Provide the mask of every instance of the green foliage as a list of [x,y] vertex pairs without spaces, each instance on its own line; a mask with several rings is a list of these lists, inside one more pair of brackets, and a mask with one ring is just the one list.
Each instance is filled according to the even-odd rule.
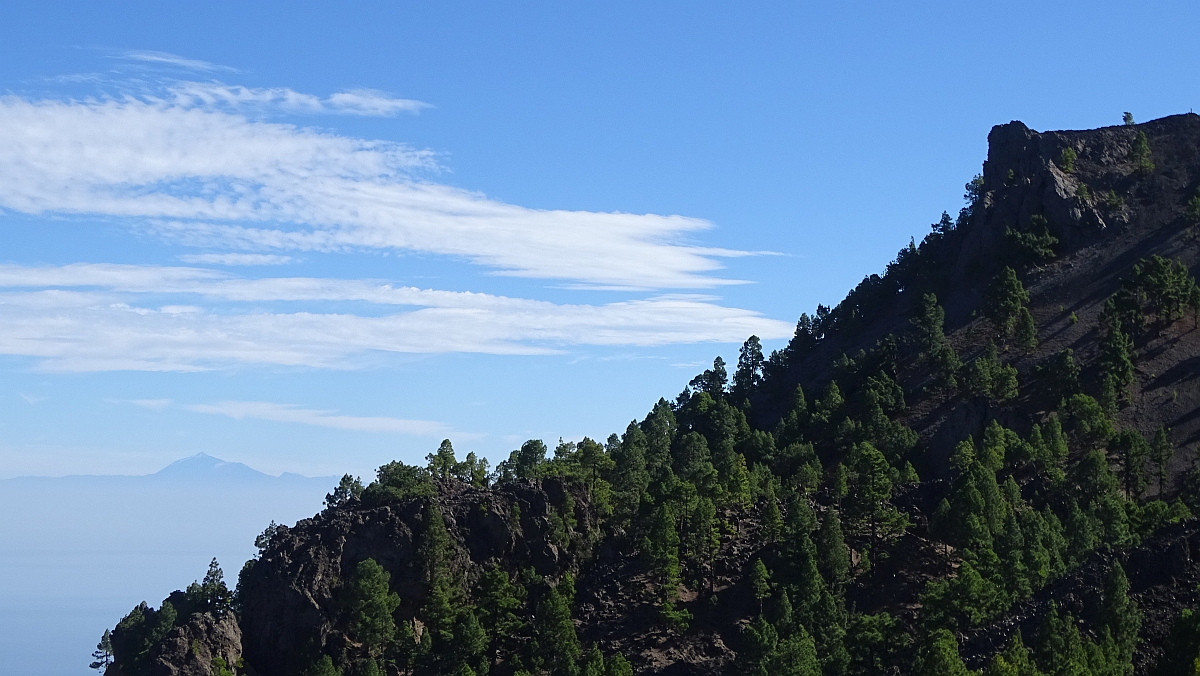
[[1002,336],[1012,335],[1020,315],[1020,310],[1028,304],[1030,298],[1017,276],[1016,272],[1010,267],[1005,267],[995,278],[985,294],[984,315],[992,321]]
[[325,496],[324,503],[328,508],[335,509],[342,506],[352,499],[357,499],[361,497],[364,489],[361,480],[348,474],[344,474],[333,491]]
[[[1005,235],[1014,263],[1020,265],[1036,264],[1050,260],[1056,257],[1055,247],[1059,240],[1050,233],[1048,221],[1042,215],[1033,215],[1030,220],[1029,226],[1022,230],[1017,230],[1006,228]],[[1081,193],[1087,189],[1085,184],[1080,186]]]
[[371,483],[363,492],[361,498],[369,507],[405,502],[412,499],[432,496],[436,492],[427,469],[402,463],[398,461],[393,461],[378,468],[376,481]]
[[1123,665],[1131,665],[1138,638],[1142,620],[1141,613],[1136,604],[1129,596],[1130,585],[1123,569],[1120,564],[1114,561],[1106,580],[1100,613],[1100,619],[1104,629],[1104,641],[1111,641],[1112,650],[1107,651],[1110,660]]
[[957,641],[952,633],[945,629],[939,629],[930,633],[918,650],[912,673],[916,676],[971,676],[972,672],[965,666],[959,655]]
[[316,659],[302,672],[302,676],[342,676],[342,672],[333,663],[330,655],[322,655]]
[[350,618],[349,624],[351,633],[366,649],[370,657],[380,656],[395,636],[396,626],[392,614],[400,603],[399,596],[389,590],[390,575],[373,559],[368,558],[358,563],[345,589],[345,602]]
[[450,565],[452,546],[440,510],[431,503],[425,510],[425,523],[419,549],[420,560],[424,565],[423,577],[428,590],[423,609],[423,617],[427,630],[435,644],[452,641],[454,623],[457,618],[456,606],[462,593]]
[[588,652],[583,664],[581,671],[581,676],[605,676],[606,672],[605,663],[603,655],[598,647],[593,645],[592,649]]
[[1066,147],[1060,154],[1058,161],[1056,162],[1061,169],[1067,173],[1071,173],[1075,171],[1075,163],[1078,158],[1077,152],[1072,147]]
[[1196,194],[1191,197],[1188,201],[1185,208],[1185,215],[1188,220],[1193,223],[1200,223],[1200,190],[1198,190]]
[[1001,364],[999,353],[994,343],[989,343],[983,354],[971,361],[963,370],[962,383],[964,391],[971,396],[985,396],[996,402],[1004,402],[1015,398],[1019,393],[1018,374],[1014,366]]
[[461,671],[464,667],[470,669],[472,673],[482,676],[487,673],[489,665],[487,655],[489,644],[488,634],[478,619],[475,612],[468,608],[459,613],[454,626],[452,649],[450,653],[450,662],[454,671]]
[[689,382],[688,386],[692,391],[707,393],[713,400],[718,400],[724,397],[728,383],[728,376],[725,361],[719,356],[714,359],[712,368],[706,370]]
[[871,538],[873,555],[881,538],[897,534],[909,525],[905,516],[890,504],[892,493],[891,469],[882,454],[871,443],[864,442],[855,446],[850,457],[852,471],[847,513]]
[[764,361],[760,339],[756,336],[752,335],[743,345],[740,351],[737,368],[734,375],[731,393],[737,402],[741,402],[760,386],[762,379],[762,372]]
[[531,439],[523,443],[520,448],[511,452],[509,458],[498,465],[497,470],[500,480],[509,481],[516,479],[536,479],[542,475],[543,466],[546,462],[547,447],[542,440]]
[[887,672],[889,666],[898,662],[901,654],[907,649],[912,640],[900,622],[886,612],[875,614],[857,614],[851,618],[847,631],[845,642],[850,659],[847,671],[847,676],[873,676]]
[[1146,134],[1139,130],[1132,146],[1130,157],[1134,164],[1137,172],[1144,174],[1149,174],[1153,172],[1155,166],[1152,160],[1152,155]]
[[923,619],[930,627],[941,627],[967,629],[977,626],[994,617],[1005,609],[1006,605],[1002,589],[994,582],[981,576],[978,570],[968,561],[963,561],[960,565],[957,575],[948,579],[934,580],[928,583],[925,593],[921,597]]
[[771,578],[769,571],[761,559],[756,559],[754,564],[751,569],[749,576],[749,580],[750,586],[756,600],[760,601],[760,608],[763,601],[771,595],[772,588],[770,580]]
[[1101,318],[1102,325],[1106,331],[1113,332],[1116,328],[1132,337],[1139,337],[1150,319],[1158,331],[1182,317],[1188,307],[1194,307],[1193,303],[1198,293],[1197,286],[1186,265],[1178,259],[1171,260],[1155,255],[1148,259],[1143,259],[1134,265],[1130,276],[1122,280],[1121,288],[1106,302]]
[[783,532],[783,522],[778,505],[773,479],[767,479],[760,519],[764,537],[770,542],[778,541]]
[[1023,307],[1019,310],[1014,332],[1014,338],[1019,346],[1027,351],[1031,351],[1037,347],[1037,327],[1032,315],[1027,307]]
[[483,573],[477,593],[479,618],[486,631],[498,641],[506,642],[517,637],[525,629],[525,623],[518,613],[524,607],[526,591],[518,584],[513,584],[508,574],[494,564]]
[[185,590],[186,608],[181,609],[185,618],[195,612],[210,613],[218,618],[232,608],[233,600],[233,595],[226,585],[223,579],[223,572],[218,563],[216,558],[212,558],[203,581],[191,583]]
[[944,335],[944,310],[938,305],[936,296],[930,292],[923,296],[918,313],[911,321],[917,330],[917,338],[923,360],[934,367],[936,380],[940,386],[954,390],[957,386],[956,375],[961,365],[957,354]]
[[165,601],[157,611],[143,602],[137,606],[119,622],[113,631],[110,638],[114,663],[120,667],[122,673],[131,676],[139,676],[146,672],[151,651],[176,623],[177,615],[175,608],[170,602]]
[[1115,431],[1111,421],[1103,407],[1093,398],[1085,394],[1076,394],[1066,400],[1063,409],[1073,434],[1086,445],[1093,448],[1104,444],[1112,437]]
[[1162,498],[1167,475],[1167,468],[1174,454],[1174,448],[1170,440],[1168,432],[1164,426],[1160,426],[1150,446],[1150,459],[1156,469],[1155,474],[1158,484],[1158,496]]
[[996,654],[983,672],[983,676],[1043,676],[1042,672],[1038,670],[1030,652],[1024,645],[1020,631],[1016,631],[1013,635],[1004,651]]
[[581,648],[575,629],[568,603],[556,587],[551,587],[543,596],[537,607],[534,625],[534,635],[540,659],[554,672],[565,674],[573,672],[577,661],[581,653]]
[[817,535],[817,563],[819,571],[829,583],[836,587],[844,584],[848,579],[851,562],[849,550],[845,543],[839,515],[835,509],[831,508],[826,511]]
[[93,661],[89,664],[89,668],[101,670],[101,674],[112,662],[113,653],[112,636],[110,629],[105,629],[100,640],[97,645],[96,649],[92,654]]
[[678,596],[678,587],[681,582],[681,571],[679,559],[679,537],[674,517],[669,507],[664,503],[657,508],[652,519],[649,535],[643,542],[643,550],[649,557],[654,576],[660,587],[660,603],[673,603]]
[[1066,348],[1055,355],[1044,369],[1047,379],[1054,393],[1060,398],[1070,397],[1080,391],[1080,383],[1081,369],[1074,356],[1074,349]]
[[1123,487],[1127,498],[1136,499],[1140,496],[1146,484],[1145,469],[1145,464],[1150,452],[1150,447],[1146,440],[1136,430],[1121,430],[1115,434],[1108,444],[1109,453],[1118,465],[1123,479]]
[[608,667],[606,676],[633,676],[633,671],[632,667],[625,657],[621,653],[616,653],[610,659],[608,663]]
[[1200,665],[1200,613],[1192,609],[1185,609],[1173,625],[1162,657],[1159,662],[1155,673],[1159,676],[1195,676]]

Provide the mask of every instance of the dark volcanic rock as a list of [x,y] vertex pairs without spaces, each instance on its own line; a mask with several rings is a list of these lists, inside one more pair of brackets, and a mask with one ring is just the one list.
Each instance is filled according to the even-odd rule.
[[217,673],[214,662],[219,657],[230,667],[238,663],[241,656],[241,646],[242,634],[235,616],[228,614],[216,619],[209,613],[197,614],[192,615],[186,623],[171,630],[159,644],[147,671],[147,676],[212,676]]
[[[371,557],[391,575],[391,587],[402,599],[397,618],[412,619],[424,601],[427,592],[418,554],[428,504],[435,505],[441,511],[455,551],[450,565],[469,587],[480,578],[486,566],[494,563],[512,573],[531,567],[540,575],[557,580],[564,572],[575,571],[590,553],[591,536],[597,528],[586,493],[580,486],[569,486],[558,478],[538,482],[520,481],[481,491],[457,481],[440,482],[438,495],[429,501],[417,499],[398,504],[367,509],[355,500],[347,507],[327,511],[292,528],[281,528],[267,550],[242,579],[242,623],[246,658],[262,675],[290,674],[320,652],[337,656],[349,641],[338,629],[342,614],[341,587],[359,562]],[[551,518],[565,511],[569,495],[576,523],[566,542],[556,541]]]

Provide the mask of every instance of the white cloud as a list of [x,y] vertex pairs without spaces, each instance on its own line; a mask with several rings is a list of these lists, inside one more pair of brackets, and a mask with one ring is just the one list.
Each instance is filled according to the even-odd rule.
[[314,95],[302,93],[285,87],[253,88],[216,82],[181,82],[169,88],[173,103],[178,106],[238,110],[276,110],[284,112],[314,114],[343,114],[373,116],[390,116],[400,113],[415,113],[431,105],[420,101],[392,97],[381,91],[370,89],[357,89],[335,93],[324,99]]
[[20,397],[25,400],[28,404],[32,405],[36,405],[42,401],[46,400],[48,398],[45,396],[36,395],[24,393],[20,393]]
[[[54,267],[0,266],[0,288],[15,289],[0,293],[0,353],[37,358],[43,369],[75,371],[118,370],[199,370],[242,365],[274,365],[325,368],[357,368],[371,355],[391,353],[434,353],[547,354],[573,346],[647,346],[707,342],[740,342],[753,333],[767,339],[791,336],[792,325],[746,310],[718,305],[712,298],[694,295],[670,295],[598,305],[564,304],[479,293],[398,287],[371,281],[310,278],[242,279],[221,271],[179,267],[80,264]],[[373,316],[348,313],[248,310],[230,303],[271,303],[308,301],[364,302],[377,306],[411,306],[419,309]],[[141,295],[189,295],[212,301],[217,305],[148,305],[138,300]]]
[[188,70],[205,72],[220,71],[235,71],[235,69],[201,60],[187,58],[167,52],[147,50],[133,50],[120,53],[120,57],[129,60],[172,66]]
[[182,262],[196,264],[209,264],[231,266],[253,266],[280,265],[292,262],[293,258],[289,256],[265,254],[251,254],[226,253],[222,254],[189,254],[177,256]]
[[215,404],[200,404],[186,406],[189,410],[202,413],[222,415],[237,419],[257,419],[278,422],[303,424],[355,431],[396,433],[420,436],[443,437],[451,433],[451,429],[443,423],[432,421],[403,419],[390,417],[366,417],[339,415],[334,411],[306,409],[292,405],[254,401],[222,401]]
[[[749,254],[691,245],[686,237],[712,226],[706,221],[682,216],[531,209],[492,200],[480,194],[415,178],[413,173],[433,166],[432,154],[393,143],[350,138],[282,124],[253,121],[201,99],[193,106],[166,99],[35,101],[10,96],[0,98],[0,205],[21,213],[103,216],[189,244],[254,252],[291,251],[409,250],[460,257],[507,275],[562,280],[569,284],[603,288],[696,289],[740,282],[712,276],[719,257]],[[371,95],[350,92],[337,105],[367,109],[376,104]]]
[[173,399],[140,399],[128,400],[128,403],[144,408],[156,411],[161,411],[170,406],[173,402]]

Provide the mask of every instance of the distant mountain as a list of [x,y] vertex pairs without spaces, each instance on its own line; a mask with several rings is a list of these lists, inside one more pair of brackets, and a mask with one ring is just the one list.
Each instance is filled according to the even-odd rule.
[[202,479],[267,480],[276,478],[253,469],[242,463],[225,461],[202,452],[189,457],[177,460],[153,475],[158,478],[171,479]]
[[197,483],[282,485],[319,484],[323,485],[336,483],[338,477],[310,477],[294,473],[286,472],[277,477],[254,469],[243,463],[225,461],[202,452],[173,462],[158,472],[146,475],[70,475],[57,477],[25,476],[0,481],[0,485],[46,484],[51,482],[96,485],[134,485],[143,486],[167,483],[176,484],[182,482]]

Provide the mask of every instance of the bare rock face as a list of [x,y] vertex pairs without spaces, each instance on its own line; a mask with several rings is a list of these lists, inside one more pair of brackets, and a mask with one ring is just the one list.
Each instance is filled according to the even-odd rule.
[[222,662],[230,669],[240,661],[242,634],[235,616],[228,613],[216,619],[209,613],[200,614],[192,614],[187,623],[173,628],[160,643],[146,673],[150,676],[217,676]]

